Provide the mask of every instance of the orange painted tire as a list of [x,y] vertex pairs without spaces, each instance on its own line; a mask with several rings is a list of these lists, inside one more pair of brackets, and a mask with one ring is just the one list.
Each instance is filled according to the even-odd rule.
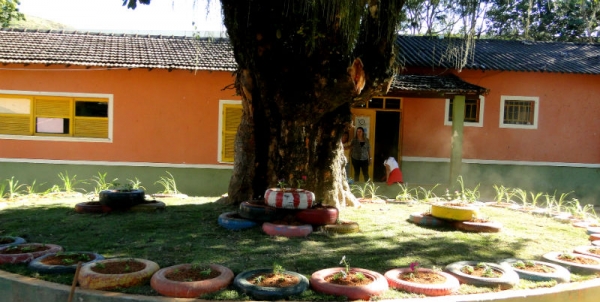
[[462,221],[454,222],[453,225],[456,229],[463,231],[470,232],[477,232],[494,233],[499,232],[502,228],[502,224],[498,222],[482,222]]
[[318,292],[338,296],[344,296],[351,300],[370,300],[370,297],[379,296],[389,289],[388,281],[384,276],[376,272],[359,268],[350,269],[350,272],[361,272],[366,277],[374,281],[364,286],[348,286],[335,284],[325,281],[325,278],[346,269],[342,267],[337,267],[335,268],[329,268],[317,271],[312,274],[310,280],[310,285],[312,289]]
[[90,202],[85,202],[77,203],[75,206],[75,211],[78,213],[105,213],[110,212],[111,209],[97,201],[88,201]]
[[299,189],[287,189],[283,190],[278,188],[270,188],[266,190],[264,197],[266,204],[272,207],[278,208],[291,209],[306,209],[312,207],[315,200],[315,196],[313,192],[307,190]]
[[442,296],[449,295],[456,291],[461,286],[457,278],[447,273],[434,271],[430,269],[422,268],[417,269],[418,272],[431,273],[435,273],[445,278],[445,282],[437,284],[426,284],[407,281],[399,278],[400,274],[413,272],[410,268],[398,268],[387,271],[384,275],[388,282],[390,287],[406,291],[412,293],[416,293],[431,296]]
[[339,215],[339,211],[337,208],[328,206],[320,206],[317,207],[301,210],[296,213],[296,218],[302,222],[313,225],[320,225],[335,224],[338,219]]
[[308,224],[295,226],[296,225],[288,225],[276,224],[265,222],[262,226],[263,231],[267,234],[273,236],[296,237],[305,237],[309,235],[313,230],[312,226]]
[[600,249],[599,247],[595,246],[578,246],[573,249],[573,252],[580,254],[589,256],[597,258],[600,260],[600,255],[598,254],[596,254],[590,251],[592,249]]
[[209,264],[208,266],[212,271],[216,271],[220,273],[220,275],[214,278],[200,281],[184,282],[174,281],[166,278],[166,275],[175,270],[180,269],[190,269],[192,264],[181,264],[158,270],[152,277],[150,283],[152,288],[164,296],[183,298],[196,298],[204,294],[211,293],[227,287],[232,282],[234,275],[230,269],[221,265],[215,264]]
[[0,248],[0,264],[9,264],[28,263],[34,259],[50,253],[54,253],[62,251],[64,249],[60,246],[52,244],[32,243],[23,243],[25,244],[14,245],[19,247],[28,246],[43,246],[50,247],[46,250],[29,253],[11,254],[1,254],[1,252],[12,246],[7,246]]
[[[81,267],[78,279],[81,288],[103,290],[109,290],[117,288],[124,288],[139,285],[147,282],[155,272],[159,270],[158,264],[150,260],[135,258],[114,258],[112,259],[107,259],[87,264]],[[105,274],[94,272],[92,267],[101,263],[105,263],[124,261],[129,261],[131,260],[145,264],[145,268],[139,271],[121,274]]]
[[595,234],[590,234],[589,239],[591,241],[595,241],[600,240],[600,233],[593,233]]

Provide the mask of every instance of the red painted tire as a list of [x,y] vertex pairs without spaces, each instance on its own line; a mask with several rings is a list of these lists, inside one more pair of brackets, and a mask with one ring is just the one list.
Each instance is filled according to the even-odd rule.
[[263,231],[267,234],[273,236],[298,237],[305,237],[309,235],[313,230],[312,226],[308,224],[295,226],[296,225],[288,225],[276,224],[265,222],[262,226]]
[[444,226],[448,224],[448,222],[430,215],[425,215],[420,212],[416,212],[418,213],[411,213],[408,220],[418,225],[435,227]]
[[589,238],[590,241],[595,241],[600,240],[600,233],[593,233],[595,234],[591,234]]
[[590,251],[592,249],[600,249],[600,247],[594,246],[578,246],[573,249],[573,252],[597,258],[600,258],[600,254],[596,254]]
[[158,270],[152,277],[150,283],[152,288],[164,296],[183,298],[196,298],[204,294],[211,293],[227,287],[232,281],[234,277],[233,273],[229,268],[216,264],[208,264],[207,266],[214,271],[220,272],[220,275],[214,278],[200,281],[184,282],[174,281],[166,278],[166,275],[175,270],[180,269],[190,269],[192,264],[181,264]]
[[295,217],[302,222],[313,225],[320,225],[335,224],[338,219],[339,215],[339,211],[337,208],[328,206],[319,206],[317,207],[301,210],[296,213]]
[[434,284],[425,284],[407,281],[400,278],[398,276],[403,273],[412,272],[411,268],[398,268],[387,271],[384,275],[388,282],[390,287],[413,293],[423,294],[429,296],[440,296],[449,295],[456,291],[461,286],[457,278],[447,273],[434,271],[430,269],[422,268],[417,269],[418,272],[433,273],[440,275],[446,279],[444,283]]
[[360,230],[358,223],[351,221],[341,221],[341,222],[329,225],[324,225],[323,229],[326,233],[341,234],[347,234],[359,232]]
[[482,222],[462,221],[454,222],[453,225],[456,229],[463,231],[470,232],[477,232],[494,233],[499,232],[502,228],[502,224],[498,222]]
[[96,201],[88,201],[90,202],[85,202],[77,203],[75,206],[75,211],[78,213],[105,213],[110,212],[111,209],[101,204],[100,202]]
[[293,209],[306,209],[312,207],[315,199],[314,193],[310,191],[301,189],[286,189],[284,190],[276,188],[270,188],[266,190],[264,197],[266,204],[272,207],[278,208]]
[[310,286],[315,291],[327,294],[346,297],[350,300],[370,300],[371,297],[380,295],[389,289],[388,281],[384,276],[376,272],[359,268],[354,268],[350,269],[350,272],[360,272],[373,281],[369,284],[362,286],[348,286],[335,284],[325,281],[325,278],[338,272],[346,269],[342,267],[338,267],[334,268],[329,268],[317,271],[312,274],[310,280]]
[[[106,290],[130,287],[145,283],[149,280],[154,273],[159,270],[158,264],[150,260],[135,258],[115,258],[111,259],[107,259],[87,264],[81,267],[78,279],[81,288],[89,289]],[[131,260],[145,264],[145,268],[139,271],[122,274],[105,274],[94,272],[92,267],[101,263],[106,263],[124,261],[128,261]]]
[[27,246],[43,246],[50,247],[46,250],[31,253],[9,254],[3,254],[1,252],[12,246],[7,246],[0,248],[0,264],[7,264],[28,263],[34,259],[50,253],[55,253],[60,252],[64,249],[60,246],[52,244],[32,243],[26,243],[17,245],[15,245],[20,247]]

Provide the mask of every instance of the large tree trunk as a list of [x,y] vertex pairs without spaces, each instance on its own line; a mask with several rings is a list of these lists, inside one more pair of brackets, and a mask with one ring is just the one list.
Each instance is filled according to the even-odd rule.
[[306,175],[306,183],[303,187],[313,191],[320,202],[329,205],[353,205],[355,200],[346,181],[341,137],[345,128],[351,124],[351,104],[368,101],[373,95],[386,93],[394,73],[395,53],[394,48],[395,34],[403,1],[295,0],[266,1],[238,0],[221,0],[225,23],[239,68],[236,74],[236,89],[242,98],[243,114],[235,142],[235,165],[228,192],[230,203],[238,203],[262,196],[268,187],[275,187],[281,179],[293,186]]

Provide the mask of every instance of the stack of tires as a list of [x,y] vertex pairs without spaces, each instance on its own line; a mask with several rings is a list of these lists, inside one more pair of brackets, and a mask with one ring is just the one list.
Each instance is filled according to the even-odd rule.
[[315,204],[315,196],[313,192],[301,189],[285,189],[271,188],[266,191],[264,195],[264,199],[246,201],[241,203],[238,211],[232,212],[227,212],[220,215],[218,221],[221,226],[228,229],[235,230],[245,229],[260,225],[265,233],[272,236],[299,237],[306,237],[313,231],[313,227],[327,225],[335,224],[338,219],[339,213],[338,209],[334,207],[319,206]]

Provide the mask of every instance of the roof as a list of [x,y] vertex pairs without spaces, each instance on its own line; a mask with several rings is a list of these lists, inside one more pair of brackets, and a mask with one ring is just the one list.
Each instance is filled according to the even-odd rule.
[[[590,74],[600,74],[600,44],[593,44],[561,42],[540,42],[505,40],[479,39],[475,41],[474,54],[470,56],[464,69],[510,71],[554,72],[563,73]],[[399,49],[398,60],[404,67],[438,67],[448,69],[455,69],[456,54],[460,53],[461,47],[464,43],[464,39],[452,38],[442,38],[426,36],[399,36],[397,42]]]
[[0,34],[0,63],[43,64],[54,64],[91,66],[115,68],[149,68],[224,71],[233,71],[237,68],[232,49],[228,39],[196,38],[191,37],[114,34],[86,33],[80,32],[36,31],[9,29],[1,29]]
[[452,74],[446,75],[397,75],[392,82],[388,95],[397,95],[407,97],[446,97],[450,95],[466,95],[475,96],[487,94],[489,90],[485,88],[472,84],[466,82],[462,80],[457,76]]

